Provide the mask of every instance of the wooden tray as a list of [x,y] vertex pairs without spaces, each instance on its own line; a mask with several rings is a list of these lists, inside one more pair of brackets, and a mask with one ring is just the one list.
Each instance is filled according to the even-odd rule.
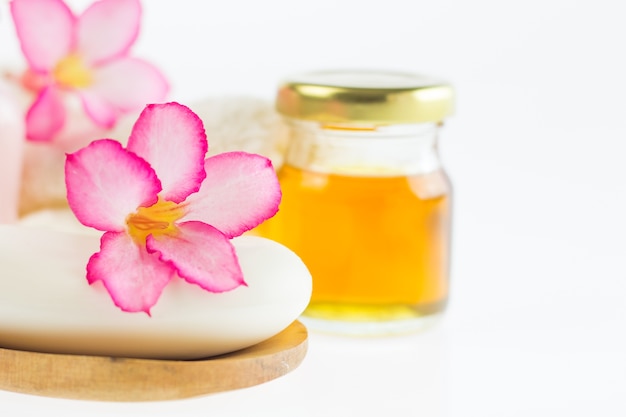
[[302,362],[307,350],[307,329],[300,322],[296,321],[285,330],[272,338],[251,347],[232,353],[206,359],[186,361],[139,359],[41,353],[0,348],[0,389],[27,394],[73,399],[107,401],[154,401],[186,398],[254,386],[279,377],[296,368]]

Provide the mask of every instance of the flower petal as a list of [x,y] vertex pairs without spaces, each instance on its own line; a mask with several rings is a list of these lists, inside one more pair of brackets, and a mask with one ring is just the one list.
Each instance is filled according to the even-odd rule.
[[41,91],[33,104],[28,111],[26,117],[26,135],[28,139],[32,141],[43,142],[51,141],[54,135],[62,129],[66,121],[66,113],[61,93],[55,88],[51,86],[41,90]]
[[240,266],[234,248],[230,242],[220,231],[209,225],[199,222],[185,222],[177,225],[180,233],[176,236],[163,235],[156,237],[149,235],[146,242],[147,251],[160,254],[160,261],[169,263],[175,267],[179,276],[190,282],[198,285],[207,291],[216,292],[224,292],[245,284]]
[[101,250],[90,258],[87,267],[87,280],[91,284],[97,281],[102,281],[115,304],[124,311],[131,312],[143,311],[150,315],[150,308],[156,303],[164,288],[174,275],[175,270],[167,264],[159,261],[158,256],[147,252],[145,247],[137,245],[127,233],[106,232],[101,239]]
[[157,194],[162,189],[154,171],[147,162],[136,155],[123,149],[118,142],[107,139],[92,142],[87,147],[66,156],[65,175],[68,203],[80,222],[87,226],[93,227],[99,230],[120,232],[126,229],[126,217],[137,210],[138,206],[149,206],[157,202]]
[[92,69],[93,83],[87,90],[91,93],[98,96],[122,113],[141,110],[147,103],[158,103],[164,100],[169,90],[169,84],[161,72],[153,65],[145,61],[134,58],[121,58]]
[[204,160],[207,150],[206,136],[202,122],[190,109],[177,103],[149,104],[141,114],[133,128],[126,148],[148,161],[158,174],[163,186],[162,198],[179,204],[192,193],[197,191],[205,177],[204,166]]
[[276,214],[282,196],[278,181],[270,160],[259,155],[242,152],[230,152],[217,155],[207,159],[205,165],[207,176],[198,192],[190,196],[188,200],[188,212],[184,220],[198,220],[213,226],[229,237],[237,236],[261,223]]
[[116,123],[118,116],[118,111],[108,102],[101,97],[101,96],[90,91],[79,91],[78,93],[81,99],[85,111],[91,120],[98,126],[108,129],[112,128]]
[[78,50],[85,61],[92,65],[113,58],[125,55],[135,41],[139,33],[141,13],[141,6],[139,0],[102,0],[94,3],[84,11],[77,21],[77,34]]
[[75,43],[75,36],[74,29],[76,19],[69,7],[61,0],[12,0],[11,5],[11,11],[22,50],[31,68],[39,72],[51,72],[59,60],[69,54]]

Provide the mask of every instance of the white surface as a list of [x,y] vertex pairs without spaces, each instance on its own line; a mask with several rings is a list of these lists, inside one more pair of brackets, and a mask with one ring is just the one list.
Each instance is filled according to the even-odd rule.
[[[344,416],[348,415],[475,416],[626,416],[626,162],[626,120],[625,113],[626,82],[624,4],[621,0],[532,0],[517,3],[492,0],[407,1],[320,0],[309,2],[235,0],[226,2],[181,1],[153,0],[146,2],[146,23],[136,52],[159,60],[177,84],[175,94],[184,101],[205,95],[247,92],[270,97],[279,78],[292,72],[341,67],[381,67],[423,72],[453,80],[459,94],[458,111],[445,128],[441,144],[443,159],[455,185],[453,292],[449,312],[439,327],[417,336],[365,341],[311,334],[309,354],[301,366],[289,375],[259,387],[197,399],[169,403],[121,404],[88,403],[41,398],[0,392],[0,404],[13,415],[115,416]],[[4,49],[8,38],[5,4],[0,10],[0,59],[11,59],[14,46]]]

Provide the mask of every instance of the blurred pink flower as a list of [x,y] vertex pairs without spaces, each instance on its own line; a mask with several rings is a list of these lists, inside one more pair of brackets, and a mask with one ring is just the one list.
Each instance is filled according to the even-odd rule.
[[19,198],[24,148],[24,121],[20,115],[20,109],[18,101],[8,85],[0,77],[0,197],[0,224],[16,222],[18,218]]
[[26,116],[26,137],[33,141],[50,141],[63,127],[66,122],[67,114],[63,99],[64,92],[72,92],[80,97],[84,111],[97,126],[108,129],[112,127],[120,115],[142,108],[146,103],[162,101],[170,88],[163,74],[150,63],[129,56],[129,52],[138,35],[141,12],[140,0],[100,0],[90,5],[81,15],[76,16],[62,0],[11,0],[11,11],[22,50],[30,68],[21,77],[23,85],[37,95]]
[[241,152],[224,153],[205,159],[208,146],[202,121],[188,108],[176,103],[147,105],[134,126],[126,150],[118,142],[108,139],[97,140],[67,157],[65,169],[68,203],[81,223],[105,232],[101,240],[101,250],[92,256],[87,267],[87,282],[102,281],[116,305],[124,311],[148,313],[169,281],[176,275],[210,292],[224,292],[245,284],[235,251],[229,239],[241,234],[276,214],[281,197],[281,191],[271,162],[263,156]]

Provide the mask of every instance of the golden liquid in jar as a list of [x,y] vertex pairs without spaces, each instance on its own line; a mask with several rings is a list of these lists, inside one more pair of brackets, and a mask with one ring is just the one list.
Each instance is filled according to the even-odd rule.
[[298,254],[309,269],[313,278],[313,290],[310,304],[305,313],[309,317],[355,321],[377,321],[413,318],[438,312],[445,308],[448,292],[449,237],[450,213],[447,177],[441,172],[416,176],[375,177],[349,176],[311,172],[284,166],[279,173],[283,196],[279,211],[276,216],[259,226],[257,233],[283,244]]

